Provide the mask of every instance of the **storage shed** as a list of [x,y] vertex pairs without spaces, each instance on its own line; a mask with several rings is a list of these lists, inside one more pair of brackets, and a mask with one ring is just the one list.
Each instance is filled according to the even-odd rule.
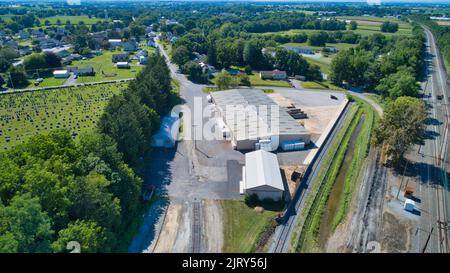
[[276,201],[283,200],[284,187],[277,158],[275,154],[262,150],[256,150],[258,151],[250,152],[245,154],[245,166],[243,167],[242,182],[241,180],[240,190],[242,194],[250,194],[248,195],[256,194],[260,200],[269,199]]
[[65,78],[69,77],[70,73],[69,74],[68,70],[56,70],[54,71],[53,72],[53,76],[56,78]]

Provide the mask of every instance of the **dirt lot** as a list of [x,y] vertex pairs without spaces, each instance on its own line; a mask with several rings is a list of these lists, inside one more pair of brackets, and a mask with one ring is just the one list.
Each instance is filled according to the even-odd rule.
[[[334,117],[339,114],[340,105],[336,106],[333,105],[331,106],[304,107],[301,108],[304,112],[308,114],[308,118],[301,121],[306,129],[311,133],[312,137],[315,136],[319,137],[332,119]],[[314,142],[314,137],[313,140]]]
[[381,233],[381,240],[382,252],[393,253],[399,253],[397,252],[405,253],[409,251],[410,231],[410,225],[404,220],[400,219],[393,214],[386,210],[383,214],[383,223]]
[[295,181],[291,180],[291,176],[294,171],[300,172],[303,173],[306,171],[307,166],[305,165],[294,165],[296,166],[288,165],[283,165],[279,167],[284,171],[285,178],[287,182],[288,185],[291,198],[292,198],[295,193],[295,191],[297,188],[297,184]]

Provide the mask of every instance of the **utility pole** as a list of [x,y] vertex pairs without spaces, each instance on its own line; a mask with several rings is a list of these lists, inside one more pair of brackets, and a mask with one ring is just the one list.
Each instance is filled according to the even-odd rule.
[[422,253],[425,253],[425,251],[429,242],[431,236],[434,229],[434,227],[432,227],[430,232],[428,236],[425,244],[422,250]]

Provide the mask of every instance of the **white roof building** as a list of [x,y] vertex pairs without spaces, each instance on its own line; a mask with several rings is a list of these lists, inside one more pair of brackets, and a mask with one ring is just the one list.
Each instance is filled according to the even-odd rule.
[[130,66],[128,62],[117,62],[116,65],[117,68],[129,68]]
[[56,78],[66,78],[70,75],[69,74],[68,70],[57,70],[53,71],[53,76]]
[[306,144],[310,142],[310,133],[292,117],[288,113],[286,108],[278,105],[274,100],[265,94],[262,90],[254,89],[232,89],[230,90],[214,92],[210,94],[221,117],[230,129],[231,137],[233,146],[238,150],[254,150],[258,142],[262,139],[271,139],[274,147],[280,143],[287,140],[300,140]]
[[283,199],[284,190],[285,190],[283,183],[277,158],[275,154],[261,150],[256,150],[258,151],[250,152],[245,154],[245,166],[243,167],[242,180],[240,183],[240,190],[241,194],[250,194],[248,195],[256,194],[260,200],[269,199],[277,201]]

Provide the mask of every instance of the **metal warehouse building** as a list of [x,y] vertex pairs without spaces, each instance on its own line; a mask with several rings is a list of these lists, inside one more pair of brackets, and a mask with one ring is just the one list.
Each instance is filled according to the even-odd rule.
[[[229,128],[232,141],[234,148],[238,150],[254,150],[259,143],[263,140],[270,140],[276,147],[283,142],[296,140],[304,142],[307,144],[310,142],[310,133],[292,117],[287,113],[288,109],[280,106],[275,102],[261,90],[257,89],[232,89],[227,91],[212,92],[211,96],[222,118]],[[240,107],[247,110],[245,112],[236,110],[230,111],[231,107]],[[278,111],[274,112],[271,109],[272,105],[278,107]]]
[[277,158],[275,154],[261,150],[250,152],[245,154],[245,165],[243,169],[242,179],[240,183],[240,193],[250,194],[248,195],[256,194],[260,200],[269,199],[277,201],[283,199],[284,189],[283,183]]

